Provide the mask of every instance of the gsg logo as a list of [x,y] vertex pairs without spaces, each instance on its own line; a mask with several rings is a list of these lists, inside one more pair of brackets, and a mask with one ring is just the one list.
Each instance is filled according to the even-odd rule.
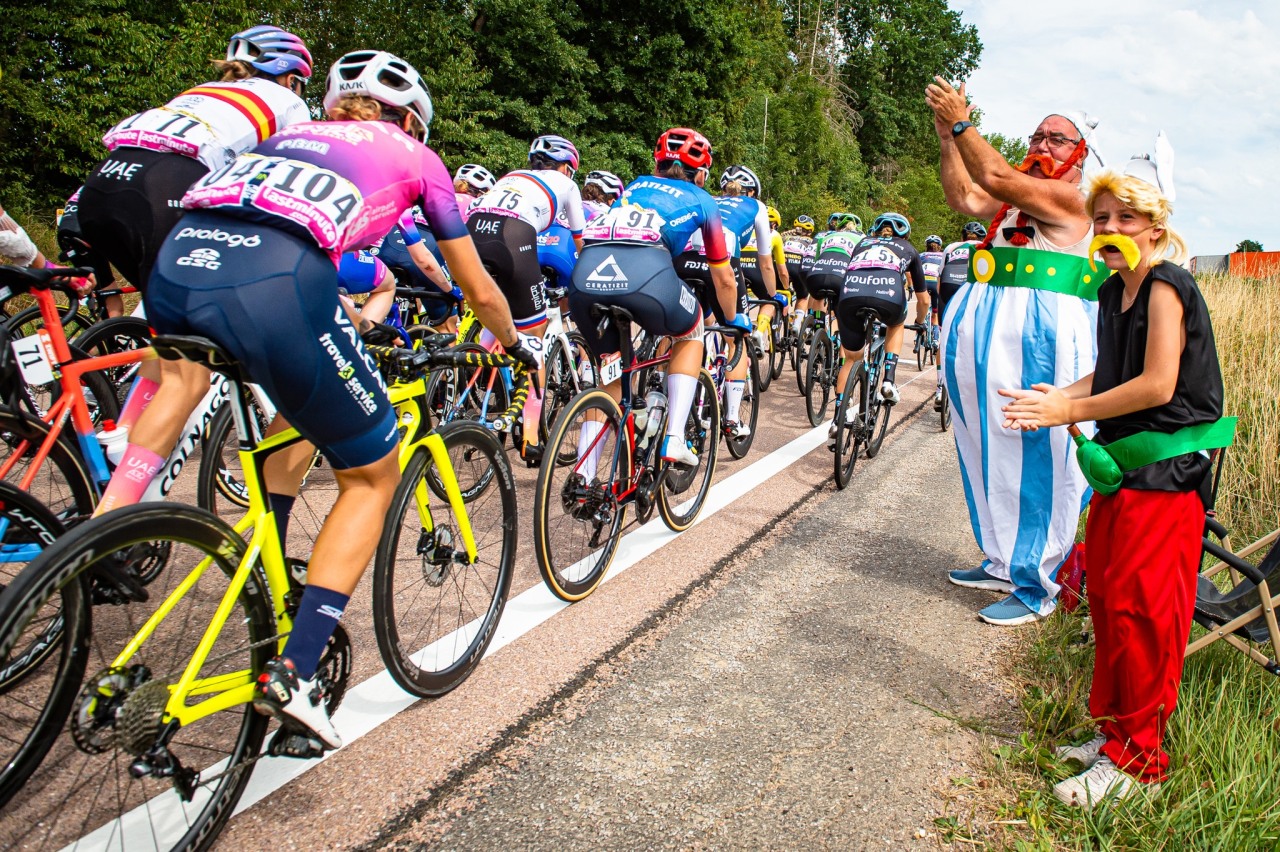
[[217,251],[206,248],[196,248],[187,256],[177,259],[178,265],[215,270],[221,266],[220,255]]

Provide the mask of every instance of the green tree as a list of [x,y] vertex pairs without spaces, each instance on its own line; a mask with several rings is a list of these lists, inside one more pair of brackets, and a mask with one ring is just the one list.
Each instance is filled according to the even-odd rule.
[[1264,251],[1262,244],[1256,240],[1246,239],[1239,242],[1234,250],[1237,253],[1256,253]]

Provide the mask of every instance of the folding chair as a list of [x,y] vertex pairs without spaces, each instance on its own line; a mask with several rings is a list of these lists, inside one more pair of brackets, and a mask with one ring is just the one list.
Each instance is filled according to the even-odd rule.
[[[1231,552],[1226,529],[1212,517],[1207,517],[1204,551],[1220,560],[1199,575],[1193,618],[1209,632],[1189,644],[1186,652],[1188,656],[1220,640],[1224,640],[1275,675],[1280,676],[1280,665],[1257,648],[1270,642],[1273,655],[1280,653],[1280,629],[1277,625],[1276,609],[1280,602],[1280,529],[1275,530],[1237,553]],[[1232,586],[1226,592],[1218,588],[1213,577],[1224,569],[1230,569]],[[1269,545],[1270,549],[1256,567],[1245,558]],[[1211,536],[1216,537],[1222,544],[1215,542]]]

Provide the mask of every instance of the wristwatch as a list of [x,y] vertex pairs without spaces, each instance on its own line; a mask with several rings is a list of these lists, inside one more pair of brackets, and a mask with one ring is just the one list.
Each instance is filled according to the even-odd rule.
[[953,125],[951,130],[953,138],[957,137],[967,130],[969,128],[975,126],[972,122],[965,120],[957,122]]

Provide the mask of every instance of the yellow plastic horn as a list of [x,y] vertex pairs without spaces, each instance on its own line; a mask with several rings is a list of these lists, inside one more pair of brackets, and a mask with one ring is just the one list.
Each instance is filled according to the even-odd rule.
[[1119,249],[1127,263],[1130,270],[1136,269],[1141,260],[1141,252],[1135,242],[1129,237],[1122,234],[1109,234],[1107,235],[1095,235],[1089,246],[1088,253],[1090,266],[1093,271],[1097,271],[1097,265],[1094,259],[1094,254],[1104,246],[1113,246]]

